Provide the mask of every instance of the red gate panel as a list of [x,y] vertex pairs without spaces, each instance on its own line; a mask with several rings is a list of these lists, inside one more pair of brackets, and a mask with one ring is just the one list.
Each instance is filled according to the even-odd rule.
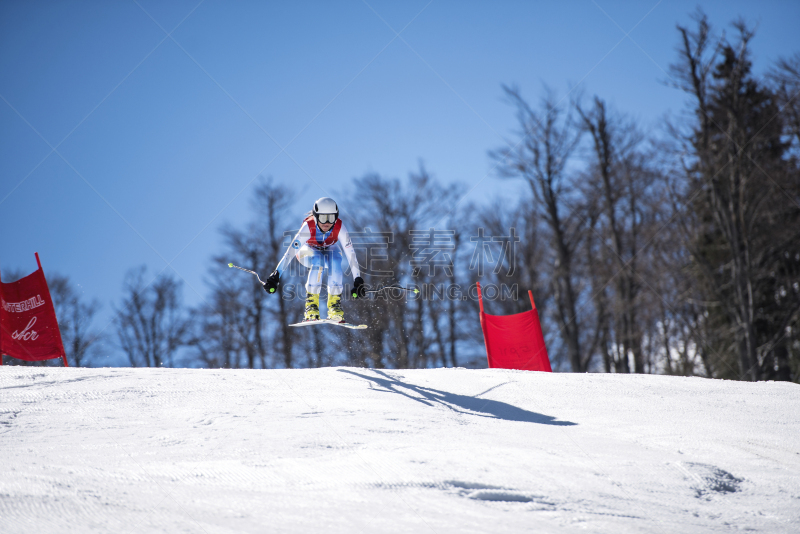
[[480,307],[480,320],[486,347],[489,367],[511,369],[552,372],[545,344],[538,314],[531,291],[528,292],[533,310],[506,316],[491,315],[484,312],[480,283],[477,284]]
[[66,367],[67,362],[54,307],[38,254],[36,253],[38,270],[14,283],[0,283],[0,353],[27,361],[37,361],[57,358],[61,358]]

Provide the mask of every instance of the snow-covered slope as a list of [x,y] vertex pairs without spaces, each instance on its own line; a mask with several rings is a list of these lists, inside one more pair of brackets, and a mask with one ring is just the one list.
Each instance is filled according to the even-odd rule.
[[384,371],[348,368],[248,371],[143,369],[79,369],[0,367],[0,533],[32,532],[432,532],[799,532],[800,524],[800,386],[783,383],[742,383],[662,376],[582,375],[463,369]]

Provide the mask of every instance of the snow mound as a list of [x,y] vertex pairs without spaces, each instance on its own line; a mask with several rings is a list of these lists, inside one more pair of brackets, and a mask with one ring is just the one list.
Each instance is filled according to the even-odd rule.
[[664,376],[581,375],[495,370],[373,370],[354,368],[294,370],[79,369],[0,367],[0,532],[99,532],[578,532],[796,532],[800,521],[800,386],[786,383],[744,383]]

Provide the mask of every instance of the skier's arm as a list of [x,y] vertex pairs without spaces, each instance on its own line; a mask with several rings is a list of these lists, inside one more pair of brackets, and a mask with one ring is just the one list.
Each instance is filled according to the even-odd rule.
[[306,223],[304,223],[290,244],[276,269],[280,275],[282,274],[292,260],[297,249],[303,245],[310,237],[310,232]]
[[338,242],[347,259],[354,279],[360,277],[360,271],[358,262],[352,242],[344,223],[343,222],[339,230]]

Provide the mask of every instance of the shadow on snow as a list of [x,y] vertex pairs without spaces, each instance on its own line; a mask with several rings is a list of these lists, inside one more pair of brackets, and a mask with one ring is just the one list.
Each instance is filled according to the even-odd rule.
[[[559,421],[553,417],[525,410],[500,401],[479,398],[474,396],[462,395],[420,386],[401,381],[383,371],[377,370],[369,370],[377,376],[372,376],[345,369],[338,369],[339,372],[347,373],[369,381],[385,391],[399,394],[429,406],[441,405],[459,413],[478,416],[505,420],[562,426],[572,426],[578,424],[567,421]],[[403,392],[400,388],[407,390],[412,393]]]

